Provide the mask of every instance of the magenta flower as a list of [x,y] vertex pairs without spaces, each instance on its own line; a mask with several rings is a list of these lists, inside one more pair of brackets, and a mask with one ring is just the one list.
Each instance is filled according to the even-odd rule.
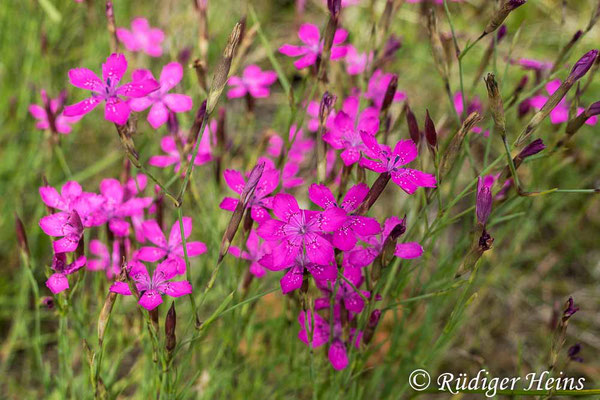
[[258,261],[271,251],[271,245],[267,242],[261,242],[255,230],[252,230],[250,233],[246,242],[246,250],[243,250],[235,246],[230,246],[229,253],[238,258],[241,258],[250,261],[249,271],[258,278],[263,277],[266,272],[263,266]]
[[[319,347],[329,342],[331,331],[329,322],[319,315],[319,314],[309,311],[302,311],[298,318],[301,329],[298,335],[299,339],[307,345],[314,348]],[[339,315],[339,307],[337,307],[337,313],[334,312],[333,337],[328,353],[328,358],[332,366],[337,370],[342,370],[348,366],[348,359],[346,345],[343,340],[343,330],[340,316]],[[358,349],[360,342],[360,334],[356,335],[356,331],[351,329],[350,339]],[[309,341],[310,336],[309,332],[312,332],[312,342]],[[313,326],[313,318],[314,320],[314,329]]]
[[[303,129],[298,130],[296,125],[294,124],[290,127],[288,139],[292,144],[287,155],[287,160],[294,163],[299,164],[303,161],[307,154],[309,154],[313,149],[315,144],[314,140],[309,138],[305,139]],[[275,135],[270,136],[267,151],[268,155],[274,158],[280,157],[283,147],[284,141],[279,135],[275,134]]]
[[[72,131],[71,124],[78,122],[82,116],[70,117],[65,116],[63,112],[57,115],[56,114],[61,103],[61,97],[54,99],[48,99],[46,92],[42,89],[41,96],[44,103],[49,102],[50,111],[54,116],[54,124],[58,133],[64,134],[68,134]],[[35,104],[31,104],[28,109],[31,115],[37,120],[36,124],[36,128],[42,130],[51,129],[50,120],[46,107]]]
[[[253,198],[249,201],[248,205],[251,209],[251,216],[254,221],[260,223],[270,218],[269,214],[267,210],[272,208],[273,197],[268,196],[277,188],[279,181],[279,170],[272,168],[267,168],[265,164],[264,170],[255,189]],[[241,172],[235,170],[227,169],[223,173],[227,185],[235,192],[240,195],[243,193],[246,185],[246,180]],[[221,203],[219,208],[233,212],[238,204],[239,199],[229,197],[225,197]],[[250,172],[246,173],[247,178]]]
[[276,265],[274,261],[274,253],[270,253],[263,256],[260,260],[260,264],[271,271],[279,271],[287,269],[287,271],[280,281],[280,284],[283,295],[298,289],[302,286],[305,270],[312,275],[316,282],[320,282],[324,285],[327,282],[334,282],[337,276],[337,269],[333,260],[326,264],[317,264],[311,261],[303,252],[299,252],[294,260],[292,265]]
[[120,125],[126,124],[131,111],[130,106],[119,96],[135,98],[143,97],[160,87],[156,80],[150,79],[128,83],[119,86],[120,81],[127,69],[127,61],[122,54],[113,53],[102,66],[102,80],[91,70],[84,68],[70,69],[68,78],[73,86],[92,91],[92,96],[78,103],[65,107],[64,115],[70,117],[78,116],[86,114],[93,110],[100,102],[105,101],[105,119]]
[[84,228],[80,218],[77,212],[73,210],[69,212],[60,212],[48,215],[40,219],[39,225],[46,235],[57,237],[61,237],[61,239],[55,240],[53,243],[53,248],[56,253],[61,253],[72,252],[76,250],[83,233]]
[[248,94],[255,98],[264,98],[269,96],[270,94],[269,86],[273,84],[277,79],[277,75],[275,71],[262,71],[261,68],[256,65],[250,65],[245,68],[241,77],[235,76],[231,76],[228,81],[228,85],[232,87],[227,93],[227,98],[237,98],[242,97]]
[[[139,304],[149,311],[154,309],[163,302],[162,297],[163,294],[173,297],[180,297],[191,293],[193,289],[189,281],[169,281],[177,275],[178,268],[176,260],[172,259],[168,259],[158,264],[152,276],[150,276],[145,265],[137,261],[131,261],[128,266],[129,270],[129,274],[132,278],[140,295]],[[129,286],[126,282],[114,282],[111,286],[110,291],[119,294],[129,296],[131,293]]]
[[330,189],[326,185],[312,184],[309,188],[309,197],[311,201],[324,209],[333,207],[342,209],[348,214],[346,220],[333,234],[332,243],[336,248],[346,251],[352,250],[356,246],[357,240],[357,235],[364,236],[375,235],[381,231],[379,223],[373,218],[355,215],[351,215],[363,201],[369,191],[369,187],[365,183],[360,183],[349,189],[340,205],[338,205]]
[[[569,120],[569,104],[564,97],[550,113],[550,120],[552,124],[560,124]],[[549,97],[541,95],[536,95],[528,99],[528,104],[539,111],[546,103]],[[545,89],[550,97],[560,86],[562,82],[558,79],[550,81],[546,84]],[[593,116],[588,118],[585,123],[592,126],[596,124],[598,120],[597,116]],[[579,115],[586,110],[581,107],[577,107],[577,115]]]
[[525,69],[537,71],[542,71],[551,69],[553,67],[553,63],[549,62],[532,59],[522,58],[517,61],[516,63]]
[[351,96],[344,100],[343,106],[341,111],[337,112],[330,128],[323,136],[323,140],[329,144],[335,149],[343,150],[340,156],[346,166],[352,165],[361,159],[361,154],[366,148],[361,137],[361,132],[373,136],[377,133],[379,126],[378,111],[374,108],[370,107],[362,111],[357,118],[359,103],[359,98],[355,96]]
[[359,53],[353,45],[347,45],[347,54],[345,58],[345,61],[347,65],[346,72],[350,75],[357,75],[361,74],[365,71],[367,64],[371,63],[373,59],[373,52],[365,53],[367,52]]
[[[139,249],[136,254],[136,258],[142,261],[155,262],[164,258],[169,259],[173,259],[177,262],[176,267],[177,274],[185,274],[186,270],[181,234],[180,226],[178,221],[172,225],[168,241],[167,240],[156,220],[148,220],[143,223],[144,236],[157,247],[145,246]],[[186,242],[187,253],[188,257],[194,257],[205,253],[207,249],[205,244],[199,241]],[[184,234],[186,239],[190,236],[192,229],[192,219],[189,217],[183,217]]]
[[151,28],[146,18],[138,17],[131,20],[131,30],[124,28],[117,28],[116,32],[118,40],[123,43],[128,50],[134,52],[143,52],[152,57],[160,57],[162,54],[162,50],[161,45],[164,39],[164,32],[157,28]]
[[[474,96],[471,102],[468,103],[466,111],[467,115],[475,111],[482,113],[483,111],[483,106],[478,96]],[[457,92],[453,98],[455,108],[458,115],[462,116],[464,109],[464,103],[461,92]],[[488,137],[490,133],[487,129],[484,133],[482,128],[478,126],[474,126],[471,130],[478,134],[483,132],[483,137]]]
[[258,235],[267,241],[278,242],[278,244],[274,244],[272,255],[273,259],[271,264],[273,268],[289,266],[295,262],[299,254],[305,252],[311,262],[322,266],[330,264],[334,258],[333,246],[326,237],[326,232],[333,232],[343,225],[346,219],[346,213],[341,209],[332,207],[322,212],[303,210],[299,208],[296,200],[292,195],[281,193],[275,196],[273,200],[273,212],[279,220],[269,219],[261,223],[257,231]]
[[143,214],[143,210],[149,206],[153,201],[151,197],[144,197],[140,198],[134,197],[125,200],[125,189],[117,179],[103,179],[100,185],[100,191],[105,200],[102,207],[105,220],[108,224],[110,230],[117,236],[129,236],[129,224],[124,218]]
[[[323,48],[323,43],[320,37],[320,33],[318,27],[313,24],[306,23],[299,27],[298,36],[304,44],[303,46],[297,46],[285,44],[278,49],[283,54],[292,57],[302,56],[294,62],[294,66],[298,69],[302,69],[307,67],[316,63],[318,57],[321,53]],[[335,60],[345,56],[347,51],[347,47],[339,45],[346,40],[348,33],[343,29],[338,29],[334,36],[330,59]]]
[[59,293],[69,288],[68,275],[72,274],[81,268],[86,264],[86,256],[81,256],[71,263],[67,264],[66,253],[55,253],[52,261],[51,269],[56,272],[50,275],[45,284],[53,294]]
[[89,227],[101,225],[105,222],[100,211],[104,200],[103,196],[93,193],[83,192],[81,187],[76,181],[68,181],[62,186],[60,195],[56,189],[50,186],[44,186],[39,188],[39,192],[42,200],[47,206],[53,209],[69,213],[73,211],[76,211],[84,227]]
[[495,182],[495,176],[491,174],[484,177],[478,177],[478,182],[476,200],[476,216],[478,221],[481,225],[485,226],[491,212],[493,200],[491,190]]
[[[377,108],[380,109],[383,103],[388,86],[391,80],[394,75],[390,73],[385,73],[378,69],[377,69],[370,78],[368,85],[367,91],[364,95],[365,98],[370,99]],[[397,103],[406,99],[406,93],[399,91],[397,91],[394,96],[393,101]]]
[[[172,89],[180,82],[183,76],[183,68],[178,62],[171,62],[163,67],[159,80],[160,88],[143,97],[131,99],[129,105],[133,111],[142,111],[151,106],[147,119],[151,126],[156,130],[167,121],[169,112],[179,113],[189,111],[193,105],[191,97],[183,94],[167,93]],[[155,79],[149,70],[135,70],[132,76],[133,82],[141,82]]]
[[[307,122],[308,129],[312,132],[317,132],[319,125],[319,119],[320,103],[316,101],[311,101],[308,105],[306,111],[307,115],[310,117]],[[327,118],[325,125],[328,129],[331,127],[335,118],[336,112],[332,109]]]
[[[337,289],[335,297],[336,302],[352,313],[357,314],[361,312],[364,308],[365,304],[361,294],[368,299],[371,293],[368,291],[363,291],[359,294],[353,287],[344,280],[341,280]],[[343,276],[357,288],[361,288],[360,287],[364,281],[364,279],[360,268],[353,267],[349,265],[344,266]],[[315,300],[315,308],[319,310],[319,306],[329,307],[330,299],[334,293],[333,287],[321,283],[317,283],[321,291],[328,296]]]
[[[368,246],[366,247],[359,247],[347,253],[344,258],[351,265],[357,267],[365,267],[371,264],[382,251],[386,240],[394,228],[400,224],[404,224],[404,220],[397,217],[391,217],[386,219],[383,225],[382,230],[380,235],[373,235],[362,238]],[[397,243],[395,250],[394,255],[403,259],[411,259],[420,257],[423,252],[423,248],[416,242]]]
[[[182,147],[186,144],[183,139],[170,136],[166,136],[161,139],[160,146],[163,152],[168,153],[165,155],[158,155],[150,157],[148,163],[153,166],[164,168],[174,165],[175,172],[179,172],[181,168],[181,163],[182,157],[175,141],[180,139]],[[202,165],[209,162],[213,159],[212,149],[216,144],[216,133],[217,123],[213,119],[206,127],[204,133],[197,145],[199,146],[197,155],[194,161],[194,165]],[[188,162],[191,161],[193,150],[187,157]],[[185,173],[185,170],[181,170],[182,174]]]
[[118,240],[113,241],[112,251],[110,254],[106,245],[99,240],[92,240],[90,243],[90,252],[99,257],[96,259],[90,259],[87,265],[88,270],[97,271],[101,270],[105,271],[108,278],[111,279],[119,274],[121,270],[121,263],[120,244]]
[[374,136],[361,132],[361,136],[367,149],[364,154],[376,160],[373,160],[364,158],[360,161],[360,165],[373,171],[380,173],[386,172],[391,174],[392,181],[402,188],[407,194],[413,194],[418,187],[436,187],[436,180],[435,176],[416,170],[402,167],[414,160],[417,156],[418,151],[416,146],[412,140],[402,140],[397,143],[393,151],[388,146],[379,144]]

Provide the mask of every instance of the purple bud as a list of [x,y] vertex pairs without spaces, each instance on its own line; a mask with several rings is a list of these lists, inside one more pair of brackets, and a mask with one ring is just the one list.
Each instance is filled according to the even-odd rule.
[[580,353],[581,349],[581,344],[577,343],[575,345],[571,346],[568,350],[568,356],[572,361],[579,362],[583,362],[583,358],[577,355]]
[[527,75],[524,75],[519,82],[517,88],[518,91],[522,91],[526,86],[528,82],[529,79]]
[[398,50],[402,47],[402,43],[401,40],[394,35],[392,34],[388,40],[387,41],[384,47],[383,57],[386,59],[392,58]]
[[574,306],[574,301],[572,297],[569,297],[568,302],[567,300],[566,306],[563,312],[563,321],[567,320],[579,310],[579,307]]
[[327,0],[327,5],[332,17],[336,20],[341,10],[341,0]]
[[579,40],[581,37],[583,33],[582,30],[578,30],[574,35],[571,41],[573,43]]
[[497,32],[497,36],[496,41],[499,42],[504,38],[507,32],[507,29],[506,25],[501,25]]
[[583,77],[592,66],[596,59],[598,55],[598,50],[594,50],[596,49],[590,51],[583,56],[576,62],[571,71],[569,75],[568,79],[572,80],[573,82],[578,80]]
[[405,104],[406,116],[406,120],[410,136],[414,143],[418,145],[420,141],[420,134],[418,124],[416,118],[414,114],[408,105],[409,104]]
[[324,123],[327,118],[337,99],[338,98],[327,91],[323,95],[320,103],[319,112],[319,119],[321,123]]
[[600,101],[599,101],[590,105],[586,110],[586,115],[589,117],[594,116],[600,114]]
[[518,114],[519,118],[521,118],[528,113],[531,109],[531,105],[529,99],[525,99],[525,100],[518,104]]
[[425,133],[426,139],[430,147],[430,148],[434,149],[437,148],[437,134],[436,129],[434,123],[429,114],[429,110],[426,110],[425,127]]
[[45,296],[47,297],[43,297],[41,301],[41,304],[49,310],[51,310],[53,309],[55,305],[54,298],[49,296]]
[[169,309],[165,318],[165,347],[168,352],[172,352],[176,345],[176,321],[177,317],[176,316],[176,311],[173,301]]
[[169,133],[173,136],[177,137],[179,133],[179,123],[177,117],[175,113],[170,111],[168,115],[167,122],[167,129]]
[[478,179],[478,187],[476,201],[476,214],[478,222],[482,225],[485,226],[491,212],[492,206],[492,198],[491,187],[493,184],[493,179],[491,184],[486,183],[485,180],[480,177]]
[[507,3],[507,5],[508,9],[512,11],[513,10],[521,6],[527,2],[527,0],[509,0]]
[[179,51],[177,58],[180,63],[184,65],[189,63],[192,53],[192,48],[188,46]]
[[368,325],[368,326],[373,328],[376,327],[379,321],[381,316],[381,312],[379,309],[375,309],[371,314],[369,318]]
[[540,139],[536,139],[524,148],[517,156],[517,158],[521,159],[521,160],[536,154],[544,150],[546,147],[542,140]]
[[21,250],[28,256],[30,254],[26,232],[24,225],[22,221],[15,212],[14,218],[15,216],[15,227],[17,239],[17,242]]
[[396,93],[398,84],[398,79],[397,75],[393,74],[388,84],[382,105],[381,109],[385,111],[386,110],[388,109],[392,102]]

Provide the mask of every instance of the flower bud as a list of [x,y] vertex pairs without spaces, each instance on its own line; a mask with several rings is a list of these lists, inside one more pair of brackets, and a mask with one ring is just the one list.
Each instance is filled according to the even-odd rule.
[[488,95],[490,109],[493,117],[496,128],[503,138],[505,135],[505,117],[503,104],[502,100],[494,74],[489,73],[485,79]]
[[493,15],[485,29],[480,38],[486,35],[495,31],[504,21],[512,11],[526,3],[527,0],[506,0],[504,3]]
[[430,116],[428,109],[426,110],[425,125],[425,136],[430,149],[435,152],[437,149],[437,134],[435,126],[433,121]]
[[416,118],[409,105],[406,102],[405,106],[405,110],[406,120],[410,136],[414,143],[418,145],[420,141],[420,133],[418,125]]
[[577,343],[575,345],[571,346],[568,350],[567,354],[568,356],[571,361],[580,362],[580,363],[584,361],[582,357],[578,356],[581,350],[581,344]]
[[15,228],[17,240],[18,245],[21,251],[29,258],[30,253],[26,232],[22,221],[15,212],[14,218],[15,216]]
[[41,299],[41,304],[49,310],[55,309],[54,308],[55,306],[55,302],[53,297],[49,296],[46,296]]
[[572,83],[582,78],[593,65],[598,55],[598,50],[595,49],[588,52],[577,61],[574,65],[567,79],[568,80],[572,81]]
[[565,303],[565,307],[563,311],[563,315],[562,317],[563,323],[570,319],[570,317],[576,313],[578,310],[579,312],[579,307],[574,306],[574,301],[572,297],[569,297],[568,301]]
[[332,18],[337,19],[340,13],[341,9],[341,0],[327,0],[327,5]]
[[396,74],[393,74],[388,84],[382,105],[381,109],[384,113],[389,108],[392,103],[397,90],[398,82],[398,78]]
[[322,126],[324,124],[334,105],[337,99],[338,98],[327,91],[323,95],[320,103],[319,110],[319,122]]
[[174,349],[176,345],[176,315],[175,304],[173,301],[169,309],[165,318],[165,348],[170,355]]
[[543,139],[536,139],[524,148],[517,156],[520,160],[522,160],[526,158],[534,155],[544,150],[546,147],[542,140]]
[[491,185],[486,184],[485,180],[480,177],[478,179],[478,186],[476,200],[476,212],[477,220],[480,225],[485,226],[491,212],[492,204],[492,198],[491,187],[493,184],[493,180]]

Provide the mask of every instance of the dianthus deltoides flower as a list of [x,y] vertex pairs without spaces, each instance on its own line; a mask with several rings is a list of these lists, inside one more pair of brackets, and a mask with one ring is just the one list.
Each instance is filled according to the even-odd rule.
[[374,136],[361,132],[361,137],[366,147],[364,154],[376,160],[362,158],[359,165],[379,173],[390,173],[392,181],[402,188],[407,194],[413,194],[418,187],[436,187],[436,182],[435,176],[425,173],[421,171],[402,167],[416,159],[418,152],[417,148],[412,140],[400,140],[396,145],[393,151],[388,146],[379,144]]
[[53,241],[53,248],[56,253],[63,253],[75,251],[83,234],[84,227],[77,211],[74,210],[69,212],[60,212],[48,215],[40,219],[39,224],[41,228],[47,235],[55,237],[62,237],[60,239]]
[[[173,259],[168,259],[158,264],[151,278],[145,265],[137,261],[132,261],[128,263],[128,272],[135,284],[140,295],[139,304],[149,311],[154,309],[163,302],[162,297],[163,294],[173,297],[180,297],[191,293],[193,289],[189,281],[169,281],[177,275],[177,261]],[[125,282],[114,282],[111,286],[110,291],[119,294],[128,296],[132,294],[130,290],[129,285]]]
[[[142,111],[151,107],[147,117],[148,121],[153,128],[157,129],[167,121],[169,112],[180,113],[189,111],[193,105],[191,97],[183,94],[173,93],[167,93],[172,89],[180,82],[183,76],[183,68],[178,62],[171,62],[164,66],[159,77],[160,88],[143,97],[131,99],[128,103],[133,111]],[[134,83],[147,80],[155,80],[150,70],[140,69],[133,72],[132,78]]]
[[[54,126],[57,132],[65,135],[70,133],[72,129],[71,124],[78,122],[81,117],[66,117],[62,111],[56,115],[57,112],[64,96],[60,96],[54,99],[49,99],[44,89],[42,90],[41,95],[43,103],[48,103],[50,111],[50,113],[54,114]],[[36,128],[43,130],[51,128],[50,120],[50,116],[48,115],[48,111],[44,105],[31,104],[28,109],[31,115],[37,120],[36,124]]]
[[153,57],[160,57],[162,54],[162,49],[161,44],[164,39],[164,32],[160,29],[150,27],[148,20],[146,18],[138,17],[131,20],[131,30],[124,28],[117,28],[116,33],[118,40],[123,43],[128,50],[134,52],[143,52]]
[[[164,258],[176,260],[176,270],[177,274],[185,274],[186,266],[184,256],[180,225],[178,221],[173,224],[171,228],[168,241],[165,236],[156,220],[146,220],[142,225],[145,237],[157,247],[145,246],[140,248],[136,254],[136,258],[143,261],[154,262],[158,261]],[[207,249],[205,244],[199,241],[186,242],[186,248],[188,257],[194,257],[203,254]],[[192,219],[189,217],[182,217],[185,239],[187,239],[190,235],[192,231]]]
[[92,96],[75,104],[65,107],[64,116],[71,117],[87,114],[103,101],[105,102],[105,119],[120,125],[126,124],[131,112],[130,105],[121,97],[137,98],[145,96],[159,88],[159,83],[153,79],[147,79],[120,85],[119,84],[127,69],[127,62],[123,54],[112,53],[102,65],[102,80],[91,70],[84,68],[71,69],[68,74],[70,82],[75,87],[92,91]]
[[[292,57],[302,56],[294,62],[294,66],[298,69],[302,69],[307,67],[316,63],[318,57],[321,53],[323,48],[323,42],[320,37],[319,28],[313,24],[306,23],[299,27],[298,36],[304,44],[303,46],[297,46],[286,44],[280,47],[279,51],[283,54]],[[345,56],[347,52],[347,48],[339,45],[346,40],[348,33],[343,29],[338,29],[335,33],[330,55],[331,60],[339,59]]]
[[46,285],[52,293],[57,294],[69,288],[69,284],[67,276],[75,272],[81,268],[86,264],[86,256],[81,256],[71,263],[67,264],[66,253],[55,253],[51,268],[55,272],[46,280]]
[[269,219],[261,223],[257,231],[258,235],[268,241],[276,242],[273,247],[271,264],[273,268],[290,266],[294,263],[298,255],[305,251],[309,261],[319,265],[329,265],[334,258],[334,247],[326,237],[327,232],[333,232],[343,225],[346,220],[346,213],[340,208],[332,207],[322,212],[300,209],[295,198],[291,194],[280,193],[273,198],[273,212],[278,219]]
[[249,65],[244,70],[241,77],[235,76],[231,76],[228,81],[228,85],[232,88],[227,93],[227,98],[238,98],[248,94],[255,98],[264,98],[270,96],[270,91],[269,87],[277,80],[277,75],[275,71],[263,71],[258,65]]

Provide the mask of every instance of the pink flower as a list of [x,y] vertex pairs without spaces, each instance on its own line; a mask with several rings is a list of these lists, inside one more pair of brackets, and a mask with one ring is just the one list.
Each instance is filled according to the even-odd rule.
[[359,53],[353,45],[347,45],[347,54],[345,58],[346,64],[347,64],[346,71],[349,75],[357,75],[361,74],[365,71],[367,64],[371,63],[373,59],[373,52],[365,53],[367,52]]
[[[312,151],[314,147],[315,141],[309,138],[305,140],[303,128],[298,130],[295,124],[290,127],[288,139],[292,144],[287,155],[287,159],[291,162],[298,164],[302,163],[306,155]],[[267,154],[274,158],[279,158],[283,149],[284,141],[279,135],[275,134],[269,138],[269,145],[267,149]]]
[[[183,76],[183,68],[178,62],[171,62],[163,67],[159,80],[160,86],[157,90],[150,93],[144,97],[136,98],[129,100],[129,105],[133,111],[142,111],[152,106],[148,115],[147,120],[154,129],[157,129],[167,121],[168,117],[169,111],[176,113],[187,112],[192,108],[192,101],[191,97],[183,94],[167,93],[180,82]],[[142,69],[134,71],[132,76],[133,82],[141,82],[155,79],[149,70]]]
[[[158,264],[151,278],[148,272],[146,266],[140,262],[136,261],[128,262],[129,274],[132,278],[140,295],[139,304],[149,311],[154,309],[162,303],[162,295],[165,294],[172,297],[180,297],[191,293],[193,289],[189,281],[169,281],[177,275],[178,268],[176,260],[172,259],[168,259]],[[129,296],[131,293],[129,286],[126,282],[114,282],[111,286],[110,291],[119,294]]]
[[320,184],[312,184],[309,188],[309,197],[311,201],[324,209],[333,207],[340,208],[348,214],[346,220],[333,234],[332,242],[335,247],[341,250],[347,251],[351,250],[356,246],[357,240],[357,235],[365,236],[374,235],[381,231],[379,224],[374,218],[352,215],[352,212],[356,210],[368,193],[369,188],[365,183],[360,183],[349,189],[340,205],[338,205],[331,191],[327,186]]
[[46,235],[62,238],[53,242],[53,248],[56,253],[72,252],[76,250],[83,233],[84,228],[77,212],[73,210],[69,212],[60,212],[48,215],[40,219],[39,225]]
[[92,240],[90,243],[90,252],[100,258],[89,260],[87,265],[88,269],[93,271],[104,270],[108,278],[110,279],[119,274],[121,270],[121,263],[120,244],[118,240],[113,240],[112,253],[109,253],[107,246],[99,240]]
[[[41,96],[44,103],[49,102],[50,111],[54,116],[54,123],[57,133],[68,134],[72,131],[71,124],[78,122],[81,118],[80,116],[70,117],[65,116],[63,112],[57,115],[56,114],[62,101],[60,97],[55,99],[48,99],[46,93],[43,89],[41,92]],[[28,109],[31,115],[37,120],[36,127],[41,130],[51,129],[50,121],[49,123],[50,117],[45,107],[35,104],[31,104]]]
[[137,17],[131,21],[131,31],[124,28],[117,28],[116,32],[118,40],[122,42],[129,51],[136,52],[142,51],[148,55],[154,57],[160,57],[162,54],[161,44],[164,39],[164,32],[157,28],[151,28],[146,18]]
[[150,79],[119,85],[120,81],[127,69],[127,62],[124,55],[113,53],[102,66],[102,80],[91,70],[84,68],[71,69],[68,74],[70,82],[73,86],[92,91],[92,96],[78,103],[65,107],[64,115],[70,117],[86,114],[94,109],[100,102],[105,101],[105,119],[120,125],[125,124],[129,117],[131,110],[127,102],[118,96],[137,98],[146,96],[151,92],[159,88],[159,84],[154,79]]
[[[181,155],[175,140],[180,140],[183,148],[185,144],[183,140],[170,136],[166,136],[161,139],[160,145],[161,149],[168,155],[159,155],[150,157],[148,163],[153,166],[164,168],[173,165],[175,172],[180,171],[181,165]],[[216,145],[216,133],[217,123],[213,119],[206,127],[204,132],[198,144],[199,148],[198,153],[194,161],[194,165],[202,165],[213,160],[212,151],[212,147]],[[187,157],[188,162],[191,161],[192,155],[194,150],[193,149]],[[181,171],[183,175],[186,171]]]
[[81,256],[71,263],[67,265],[66,254],[64,253],[55,253],[53,259],[51,269],[55,272],[46,280],[46,285],[54,295],[69,288],[69,284],[67,276],[75,272],[81,268],[86,264],[86,256]]
[[242,77],[235,76],[231,76],[228,81],[228,85],[232,87],[227,94],[227,98],[237,98],[245,96],[247,94],[255,98],[264,98],[270,96],[270,91],[268,87],[274,83],[277,79],[277,75],[275,71],[262,71],[261,68],[256,65],[248,65],[243,72]]
[[79,184],[74,181],[68,181],[62,186],[60,195],[56,189],[50,186],[44,186],[39,188],[39,192],[42,200],[47,206],[53,209],[63,211],[68,213],[76,211],[84,227],[89,227],[101,225],[105,222],[100,211],[104,198],[98,194],[92,193],[84,192]]
[[[569,104],[564,97],[550,113],[550,120],[552,124],[560,124],[569,120]],[[537,95],[528,99],[529,105],[538,110],[542,108],[548,100],[548,96]],[[547,83],[545,87],[549,96],[553,94],[561,85],[561,81],[557,79]],[[594,125],[598,122],[597,116],[592,116],[585,121],[586,125]],[[577,107],[577,115],[579,115],[586,110],[581,107]]]
[[[368,246],[364,247],[359,246],[351,251],[345,254],[344,261],[346,261],[351,265],[357,267],[365,267],[371,264],[379,254],[383,251],[384,243],[392,231],[397,226],[406,222],[398,217],[389,217],[383,224],[381,234],[367,236],[362,238]],[[423,248],[416,242],[397,243],[395,250],[394,255],[403,259],[411,259],[420,257],[423,252]]]
[[418,187],[436,187],[436,180],[435,176],[416,170],[402,167],[416,159],[418,151],[416,146],[412,140],[400,140],[396,145],[393,151],[386,145],[380,145],[377,141],[374,136],[361,132],[361,136],[367,149],[364,154],[376,160],[373,160],[364,158],[360,161],[360,165],[373,171],[380,173],[386,172],[391,174],[392,181],[402,188],[407,194],[413,194]]
[[528,69],[536,71],[542,71],[551,69],[553,67],[553,63],[551,62],[541,61],[532,59],[522,58],[517,61],[517,64],[524,68],[524,69]]
[[[279,181],[279,171],[273,168],[265,167],[254,192],[254,195],[247,206],[251,208],[251,213],[252,219],[259,223],[264,221],[270,218],[267,209],[272,208],[273,197],[268,196],[277,188]],[[241,195],[243,192],[246,184],[246,180],[241,172],[227,168],[223,173],[227,185],[235,192]],[[233,212],[238,204],[239,200],[235,198],[225,197],[221,203],[219,208]],[[250,172],[244,174],[248,177]]]
[[287,269],[287,271],[281,279],[280,284],[283,295],[298,289],[302,286],[305,271],[309,272],[317,282],[334,282],[337,276],[337,269],[333,261],[326,264],[318,264],[310,261],[308,257],[303,253],[298,253],[291,266],[278,266],[273,263],[274,258],[272,253],[264,256],[260,259],[260,263],[266,268],[272,271],[278,271]]
[[134,197],[127,199],[125,197],[125,189],[117,179],[103,179],[100,185],[100,191],[105,200],[102,207],[102,211],[105,219],[108,223],[109,229],[117,236],[129,236],[129,224],[124,218],[142,214],[143,210],[149,206],[152,202],[152,197],[144,197],[140,198]]
[[366,150],[360,132],[363,132],[369,135],[375,135],[379,128],[378,111],[374,108],[370,107],[361,112],[357,119],[359,103],[358,97],[350,96],[344,102],[342,111],[337,112],[329,130],[323,136],[323,140],[329,144],[335,149],[343,149],[340,156],[346,166],[352,165],[360,160],[362,152]]
[[257,231],[258,235],[267,241],[278,242],[274,246],[270,264],[272,268],[288,267],[297,261],[297,256],[305,251],[310,262],[322,266],[330,264],[334,258],[333,246],[326,237],[326,232],[333,232],[343,225],[346,219],[346,213],[341,209],[333,207],[321,212],[300,209],[296,200],[292,195],[281,193],[275,196],[273,200],[273,212],[278,219],[269,219],[261,223]]
[[[316,25],[307,23],[300,26],[298,36],[305,46],[297,46],[285,44],[278,49],[283,54],[292,57],[303,56],[294,62],[296,69],[303,69],[315,63],[323,48],[323,44],[320,38],[320,32]],[[338,29],[334,35],[333,44],[331,51],[331,60],[342,58],[346,55],[347,48],[339,45],[347,39],[347,32],[343,29]]]
[[[177,262],[175,271],[179,274],[185,274],[186,268],[184,256],[180,225],[178,221],[172,225],[168,241],[167,240],[156,220],[146,220],[143,224],[144,236],[157,247],[145,246],[140,248],[136,254],[136,258],[142,261],[155,262],[164,258],[173,259]],[[199,241],[185,243],[188,257],[194,257],[205,253],[207,249],[205,244]],[[186,239],[190,236],[192,229],[192,219],[189,217],[183,217],[184,234]]]
[[[483,111],[483,107],[481,102],[478,96],[474,96],[471,102],[468,103],[466,111],[467,115],[475,111],[482,113]],[[462,116],[464,109],[464,103],[461,92],[456,92],[453,98],[455,108],[458,115]],[[479,134],[483,132],[484,137],[488,137],[490,133],[489,129],[484,132],[481,127],[477,126],[473,126],[472,131]]]
[[[367,91],[364,95],[364,97],[371,100],[378,109],[382,106],[388,86],[393,76],[391,73],[384,73],[379,69],[377,69],[370,78],[368,85]],[[397,103],[406,99],[406,93],[399,91],[397,91],[394,96],[393,101]]]
[[[344,280],[340,280],[337,291],[335,293],[335,301],[341,306],[352,313],[357,314],[363,310],[365,304],[361,294],[368,299],[371,293],[368,291],[362,291],[359,293],[348,283]],[[356,288],[360,288],[364,280],[361,269],[345,264],[343,272],[343,276]],[[315,308],[318,309],[321,303],[327,307],[330,305],[330,299],[334,293],[333,288],[319,283],[319,288],[327,297],[319,298],[315,301]]]
[[229,253],[238,258],[241,258],[250,261],[249,271],[258,278],[263,277],[266,272],[263,266],[258,262],[261,258],[272,251],[268,242],[261,242],[255,230],[252,230],[249,235],[246,244],[246,251],[243,250],[235,246],[230,246]]

